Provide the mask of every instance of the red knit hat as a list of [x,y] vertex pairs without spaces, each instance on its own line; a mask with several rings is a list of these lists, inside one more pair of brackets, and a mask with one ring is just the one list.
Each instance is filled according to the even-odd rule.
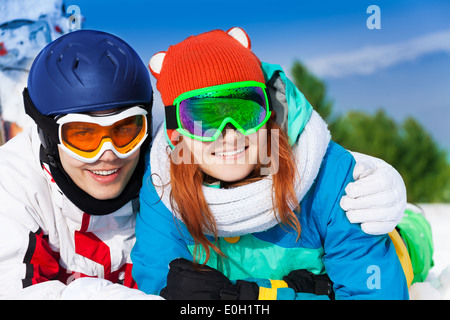
[[250,39],[243,29],[236,27],[225,32],[221,30],[214,30],[196,36],[192,36],[177,44],[169,47],[168,52],[159,52],[152,57],[149,63],[150,71],[157,80],[156,86],[161,95],[164,105],[172,105],[174,100],[182,93],[201,88],[241,81],[252,81],[265,82],[260,60],[252,53]]

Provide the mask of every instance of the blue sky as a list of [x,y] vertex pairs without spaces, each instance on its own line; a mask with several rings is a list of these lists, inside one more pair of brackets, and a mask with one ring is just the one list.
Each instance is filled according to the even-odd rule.
[[[226,1],[210,0],[186,1],[172,0],[108,0],[65,0],[66,6],[78,5],[85,19],[84,28],[106,31],[117,35],[130,43],[147,63],[153,54],[190,36],[214,29],[228,29],[234,26],[240,26],[250,35],[253,50],[262,61],[280,64],[288,73],[294,61],[299,60],[304,63],[327,84],[329,98],[334,101],[334,111],[339,114],[349,110],[363,110],[369,112],[382,108],[399,122],[411,115],[425,126],[442,147],[450,151],[450,0],[369,1],[363,0],[344,1],[258,0],[230,0]],[[381,29],[368,29],[365,22],[371,15],[365,12],[370,4],[380,7]],[[155,117],[160,117],[161,104],[158,100],[155,106]]]

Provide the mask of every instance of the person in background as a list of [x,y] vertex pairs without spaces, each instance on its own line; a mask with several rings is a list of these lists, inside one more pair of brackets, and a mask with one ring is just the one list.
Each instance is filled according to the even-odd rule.
[[[35,57],[48,43],[69,32],[69,25],[63,0],[3,0],[0,3],[0,146],[32,124],[33,120],[26,115],[23,108],[23,101],[21,93],[26,84],[31,65]],[[82,27],[82,18],[80,14],[79,26]]]

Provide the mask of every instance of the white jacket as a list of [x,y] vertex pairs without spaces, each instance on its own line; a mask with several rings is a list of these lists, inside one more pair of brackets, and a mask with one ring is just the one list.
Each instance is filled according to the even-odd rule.
[[131,201],[120,209],[108,215],[94,216],[85,214],[64,195],[53,180],[47,168],[42,167],[39,158],[40,142],[36,127],[33,126],[0,148],[0,298],[47,299],[51,298],[86,299],[120,299],[159,298],[154,296],[148,296],[136,289],[135,283],[132,279],[130,253],[135,241],[135,221],[136,211]]

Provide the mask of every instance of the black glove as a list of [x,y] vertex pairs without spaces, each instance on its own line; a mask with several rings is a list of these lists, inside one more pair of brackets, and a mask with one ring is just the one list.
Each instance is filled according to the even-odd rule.
[[194,263],[183,258],[179,258],[170,262],[169,266],[170,268],[167,278],[167,286],[161,290],[160,295],[166,299],[171,300],[258,300],[259,289],[258,285],[254,282],[239,280],[234,284],[222,273],[208,266],[203,266],[195,270]]
[[333,284],[327,274],[317,275],[308,271],[304,269],[296,270],[290,272],[287,276],[283,277],[283,280],[287,283],[289,288],[292,288],[296,292],[312,293],[318,295],[328,295],[333,301],[334,297]]

